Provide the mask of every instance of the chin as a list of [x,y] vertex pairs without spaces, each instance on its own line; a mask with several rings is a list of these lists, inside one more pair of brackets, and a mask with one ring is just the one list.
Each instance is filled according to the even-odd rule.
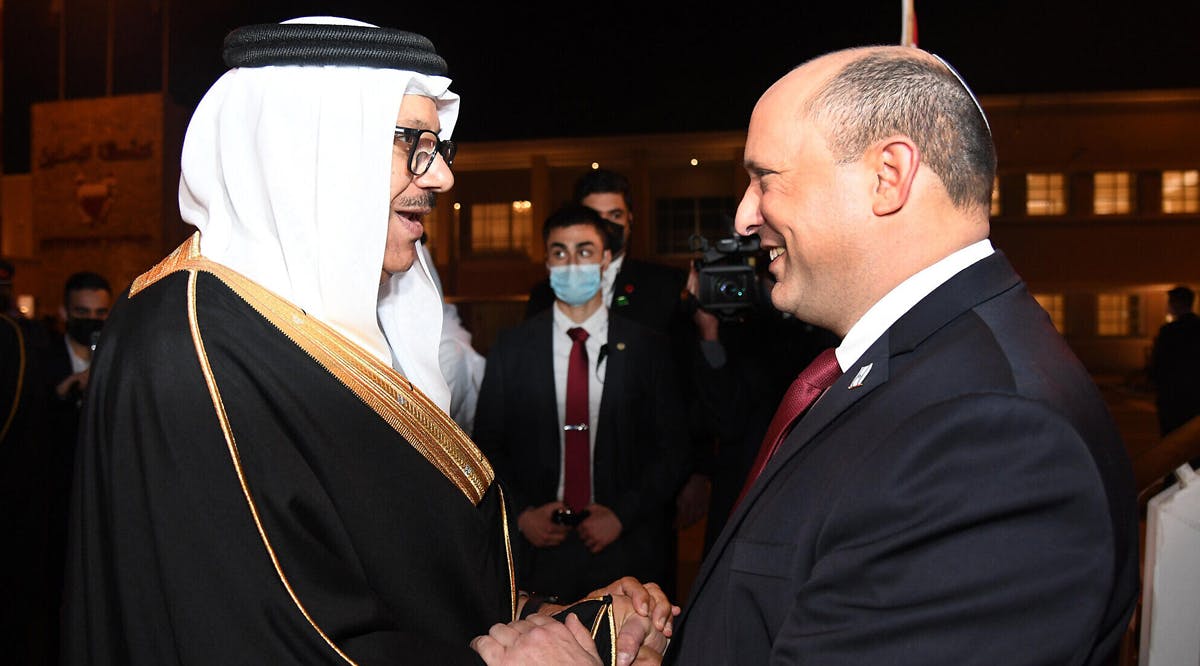
[[400,256],[386,256],[383,265],[383,270],[389,274],[400,273],[406,272],[411,269],[415,262],[415,252],[411,253],[406,253]]
[[798,312],[800,308],[795,298],[791,298],[784,292],[782,283],[777,283],[772,289],[770,295],[771,302],[778,311],[799,317]]

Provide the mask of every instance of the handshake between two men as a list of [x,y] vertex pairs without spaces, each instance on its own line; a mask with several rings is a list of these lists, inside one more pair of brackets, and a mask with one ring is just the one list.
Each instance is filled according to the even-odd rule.
[[495,624],[486,635],[475,638],[470,644],[489,666],[524,664],[582,665],[603,664],[648,666],[659,663],[672,635],[672,619],[680,613],[680,608],[671,604],[657,584],[640,582],[633,577],[624,577],[587,595],[585,600],[566,606],[538,602],[527,596],[522,597],[518,611],[519,620],[506,624]]

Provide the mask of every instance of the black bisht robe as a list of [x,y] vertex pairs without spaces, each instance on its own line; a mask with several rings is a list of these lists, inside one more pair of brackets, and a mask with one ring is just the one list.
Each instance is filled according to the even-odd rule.
[[64,632],[65,664],[319,664],[480,663],[467,643],[495,623],[513,620],[516,592],[503,496],[487,461],[446,416],[395,372],[336,332],[236,273],[198,255],[194,238],[137,281],[111,314],[93,365],[74,493]]

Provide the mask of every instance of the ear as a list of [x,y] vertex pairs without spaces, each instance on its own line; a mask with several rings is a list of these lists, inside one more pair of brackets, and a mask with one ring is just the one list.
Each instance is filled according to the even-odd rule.
[[611,262],[612,257],[612,253],[610,249],[605,249],[602,254],[601,271],[602,274],[607,270]]
[[920,151],[908,137],[896,136],[881,142],[868,157],[870,165],[875,171],[876,185],[872,197],[872,211],[877,216],[886,216],[898,212],[907,203],[921,158]]
[[60,317],[62,321],[66,321],[68,318],[68,313],[66,309],[65,305],[59,305],[59,311]]

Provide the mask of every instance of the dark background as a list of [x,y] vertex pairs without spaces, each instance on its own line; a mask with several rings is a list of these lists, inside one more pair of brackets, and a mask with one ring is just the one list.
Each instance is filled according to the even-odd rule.
[[[492,3],[268,0],[7,0],[4,4],[4,171],[12,173],[29,169],[29,104],[59,98],[59,29],[64,16],[67,39],[65,97],[104,96],[108,6],[115,5],[113,93],[149,92],[161,89],[163,7],[169,16],[168,91],[174,100],[189,110],[224,69],[220,56],[221,39],[233,27],[306,15],[340,15],[426,34],[449,62],[453,88],[465,99],[455,138],[464,141],[742,129],[760,92],[796,64],[821,53],[848,46],[899,42],[900,0],[761,3]],[[1200,87],[1200,0],[1146,0],[1140,2],[916,0],[920,45],[948,59],[980,95],[992,94]]]

